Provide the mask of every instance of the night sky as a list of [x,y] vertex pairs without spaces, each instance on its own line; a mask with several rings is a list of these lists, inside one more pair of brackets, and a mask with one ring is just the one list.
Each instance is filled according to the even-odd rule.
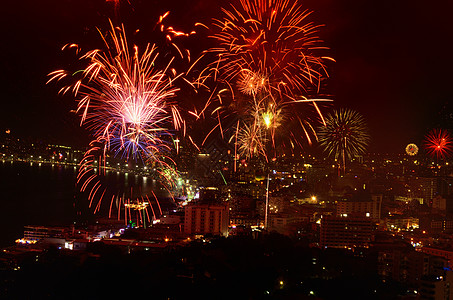
[[[453,1],[438,1],[434,3],[419,1],[308,0],[299,2],[307,9],[314,11],[310,19],[316,23],[325,25],[321,30],[320,35],[330,49],[327,53],[337,61],[329,66],[329,79],[326,91],[335,101],[335,107],[349,107],[363,114],[369,124],[372,137],[370,152],[383,152],[402,153],[406,144],[413,142],[419,144],[429,129],[441,126],[446,129],[451,123],[452,103],[453,37]],[[78,125],[78,118],[69,112],[76,106],[71,97],[57,97],[58,85],[45,85],[48,72],[67,67],[77,59],[59,51],[64,44],[74,42],[82,45],[95,47],[99,45],[96,27],[107,29],[107,17],[114,18],[112,2],[97,0],[24,0],[12,1],[2,5],[3,12],[0,21],[2,44],[0,51],[1,78],[0,83],[1,91],[0,128],[2,132],[9,129],[18,136],[26,136],[79,146],[84,145],[87,139]],[[120,19],[129,27],[140,28],[149,26],[167,10],[171,11],[168,24],[175,24],[176,28],[191,27],[196,21],[207,22],[212,17],[219,15],[219,4],[229,1],[201,0],[171,0],[165,1],[141,0],[120,1]]]

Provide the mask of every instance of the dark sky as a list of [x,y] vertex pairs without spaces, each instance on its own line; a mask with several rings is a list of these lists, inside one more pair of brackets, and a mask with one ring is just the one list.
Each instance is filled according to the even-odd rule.
[[[336,59],[336,63],[329,66],[330,79],[326,90],[335,101],[335,107],[349,107],[362,113],[368,122],[373,140],[370,151],[401,153],[408,142],[419,143],[431,127],[447,126],[442,117],[451,114],[453,55],[453,1],[438,1],[430,4],[426,1],[386,0],[381,1],[345,0],[308,0],[299,2],[307,9],[313,11],[312,22],[325,25],[321,31],[321,36],[329,48],[329,55]],[[2,44],[0,48],[1,88],[0,128],[2,132],[8,128],[20,136],[42,137],[57,142],[80,145],[86,142],[81,136],[77,118],[69,112],[76,104],[69,98],[57,97],[57,85],[45,85],[48,73],[56,69],[67,68],[72,61],[59,50],[64,44],[72,42],[89,45],[97,39],[96,26],[106,28],[108,17],[113,17],[112,4],[101,0],[22,0],[3,3],[0,24]],[[222,1],[208,0],[141,0],[121,1],[120,18],[129,26],[140,28],[148,26],[163,12],[171,10],[169,23],[181,26],[199,21],[205,22],[217,14]]]

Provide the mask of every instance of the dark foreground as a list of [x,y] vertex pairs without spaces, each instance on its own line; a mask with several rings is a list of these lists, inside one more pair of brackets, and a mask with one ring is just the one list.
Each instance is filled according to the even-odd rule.
[[171,248],[160,252],[144,251],[128,253],[118,247],[105,245],[101,242],[92,243],[85,251],[73,251],[51,248],[39,254],[30,254],[22,259],[16,270],[4,266],[0,272],[0,294],[2,299],[115,299],[137,297],[144,299],[393,299],[402,297],[406,290],[397,284],[382,280],[377,276],[376,257],[372,250],[350,252],[345,250],[309,248],[307,244],[276,234],[271,234],[256,239],[241,237],[214,239],[210,241],[195,241],[184,247]]

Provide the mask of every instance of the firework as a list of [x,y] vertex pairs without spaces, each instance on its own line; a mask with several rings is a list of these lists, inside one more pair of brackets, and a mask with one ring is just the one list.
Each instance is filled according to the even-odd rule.
[[[99,211],[101,202],[109,193],[104,181],[105,171],[108,166],[107,156],[111,154],[121,161],[131,161],[140,162],[144,165],[152,165],[169,191],[174,184],[174,163],[166,155],[172,148],[172,139],[174,132],[186,126],[176,104],[173,100],[179,89],[174,82],[183,76],[177,73],[171,66],[173,58],[163,63],[158,59],[159,54],[156,46],[148,44],[141,53],[136,45],[132,47],[127,42],[124,28],[115,28],[111,23],[111,30],[105,37],[101,34],[106,50],[90,50],[79,58],[89,65],[82,70],[72,72],[61,70],[50,73],[50,81],[70,80],[70,84],[59,91],[63,93],[72,92],[77,102],[77,112],[81,118],[81,124],[89,130],[93,137],[93,141],[80,164],[78,182],[82,192],[87,191],[91,208],[95,199],[99,199],[94,209],[95,212]],[[132,199],[112,195],[110,206],[110,215],[115,201],[117,207],[127,204],[125,213],[127,219],[127,208],[130,214],[131,203],[145,203],[140,199]],[[77,53],[81,52],[77,45],[71,44],[67,48],[77,48]]]
[[237,134],[238,142],[238,146],[239,144],[238,151],[240,156],[249,158],[257,155],[261,155],[266,156],[265,144],[267,140],[264,136],[262,131],[257,127],[253,124],[249,126],[246,124],[238,128],[238,136]]
[[445,159],[451,155],[453,148],[453,142],[451,136],[448,131],[441,129],[433,129],[426,135],[424,145],[427,153],[433,157]]
[[282,114],[281,109],[277,109],[273,103],[259,102],[261,103],[256,103],[250,111],[248,116],[243,118],[241,122],[238,122],[236,130],[237,130],[237,142],[239,155],[245,157],[250,158],[254,156],[263,156],[267,159],[267,155],[266,146],[270,140],[274,141],[273,135],[283,120],[284,119]]
[[[83,55],[81,59],[88,59],[89,65],[80,74],[81,78],[72,86],[63,88],[62,92],[73,91],[78,103],[77,111],[81,116],[81,124],[85,124],[95,138],[103,138],[106,148],[126,159],[131,157],[143,159],[150,156],[166,147],[163,137],[171,135],[169,128],[178,129],[183,122],[174,103],[170,101],[178,90],[173,83],[178,76],[171,77],[167,74],[170,69],[170,63],[162,71],[154,67],[158,54],[156,47],[148,45],[142,55],[139,55],[138,48],[134,47],[134,54],[130,54],[124,30],[118,33],[113,27],[110,33],[111,42],[104,38],[108,51],[93,50]],[[60,80],[64,77],[73,77],[70,72],[60,70],[50,74],[52,78]]]
[[[238,155],[250,158],[257,155],[262,156],[267,160],[269,154],[277,155],[280,151],[292,151],[296,148],[303,148],[302,144],[304,140],[311,145],[312,136],[316,135],[315,129],[311,124],[321,121],[323,117],[314,109],[318,106],[302,105],[303,102],[313,103],[313,100],[302,100],[298,103],[291,102],[291,103],[276,102],[268,98],[255,98],[246,105],[244,103],[234,102],[239,104],[238,107],[230,106],[228,112],[222,120],[224,121],[230,118],[236,121],[229,133],[230,134],[229,141],[234,142],[238,150]],[[318,99],[315,101],[329,101],[331,100]],[[321,118],[313,118],[313,116],[321,116]]]
[[[151,176],[155,179],[170,193],[176,186],[176,179],[180,177],[174,166],[174,162],[169,158],[160,153],[158,158],[154,157],[149,158],[142,170],[134,170],[131,163],[112,165],[105,150],[106,141],[101,137],[90,143],[89,147],[80,163],[77,178],[77,184],[81,192],[87,193],[89,203],[89,207],[94,209],[94,213],[100,212],[102,200],[106,198],[110,199],[109,218],[113,213],[113,208],[120,208],[129,203],[143,202],[140,195],[140,191],[137,192],[132,186],[130,190],[119,191],[108,189],[109,184],[106,176],[109,171],[117,170],[117,172],[122,171],[128,173],[136,173],[136,171],[145,172],[145,176]],[[120,218],[120,210],[118,210],[118,218]],[[126,208],[131,209],[130,204]],[[154,219],[156,216],[153,211]]]
[[411,143],[407,145],[405,149],[406,153],[410,156],[414,156],[417,155],[419,149],[417,145],[412,143]]
[[[301,143],[298,137],[305,136],[310,144],[310,135],[315,134],[311,124],[323,118],[316,101],[331,101],[324,99],[311,99],[309,95],[318,93],[323,79],[327,74],[324,63],[331,58],[319,54],[325,49],[317,35],[319,27],[308,21],[310,12],[303,11],[296,1],[282,0],[265,1],[261,0],[242,0],[237,4],[223,9],[223,18],[214,20],[212,37],[217,42],[217,46],[207,50],[205,54],[214,56],[213,61],[200,77],[204,83],[206,78],[205,74],[211,74],[217,84],[225,83],[230,93],[218,92],[219,105],[213,109],[219,117],[218,128],[230,128],[220,123],[234,124],[230,131],[230,141],[235,141],[239,152],[249,157],[258,154],[266,156],[266,143],[293,148]],[[318,115],[317,120],[306,115],[306,109],[300,107],[308,104]],[[215,103],[211,94],[208,103]],[[233,95],[229,101],[224,95]],[[280,141],[276,141],[280,131]]]
[[218,46],[209,50],[217,59],[211,66],[222,79],[229,82],[237,82],[240,90],[248,94],[255,94],[265,88],[289,95],[296,95],[305,93],[308,86],[317,86],[323,76],[327,75],[324,64],[325,60],[332,60],[331,58],[318,54],[325,48],[317,35],[319,27],[308,20],[310,12],[303,11],[296,1],[282,0],[241,0],[238,6],[231,5],[230,9],[223,9],[224,18],[214,20],[214,27],[215,33],[211,36],[218,42]]
[[365,152],[367,146],[370,140],[366,123],[362,115],[355,111],[347,109],[340,109],[328,115],[325,120],[326,125],[319,128],[318,139],[319,139],[319,143],[329,155],[342,162],[343,170],[345,170],[346,161]]
[[247,95],[256,95],[263,90],[266,86],[267,78],[263,75],[254,73],[254,72],[247,69],[241,69],[239,74],[238,83],[237,83],[239,91]]

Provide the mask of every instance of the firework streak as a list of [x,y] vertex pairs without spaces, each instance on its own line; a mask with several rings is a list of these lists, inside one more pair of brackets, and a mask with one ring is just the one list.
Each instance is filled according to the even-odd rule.
[[[205,52],[206,57],[213,57],[212,62],[200,75],[198,83],[206,86],[209,79],[213,79],[219,91],[211,93],[206,106],[213,105],[212,115],[219,120],[216,128],[222,132],[223,128],[231,128],[229,141],[234,141],[239,155],[250,157],[254,155],[266,155],[266,149],[271,140],[274,150],[278,132],[290,140],[288,144],[294,149],[295,144],[301,144],[297,137],[304,136],[311,143],[310,135],[314,135],[313,121],[300,106],[310,104],[322,122],[322,116],[316,102],[328,100],[310,96],[318,94],[324,77],[328,76],[324,62],[334,59],[318,54],[326,49],[317,35],[319,27],[308,21],[311,12],[303,11],[296,1],[282,0],[267,1],[261,0],[241,0],[238,4],[222,9],[223,18],[215,19],[211,28],[213,32],[211,36],[217,44]],[[222,122],[228,124],[233,126],[223,126]]]
[[318,135],[320,144],[328,154],[330,156],[332,156],[337,160],[342,162],[343,171],[345,171],[346,160],[351,159],[365,151],[370,139],[367,126],[362,115],[355,111],[348,109],[340,109],[328,115],[325,119],[325,126],[320,126]]
[[428,154],[438,159],[440,158],[444,159],[450,156],[452,152],[453,148],[453,142],[451,136],[448,131],[441,129],[433,129],[426,135],[424,143],[425,148]]
[[[81,125],[87,127],[94,138],[80,165],[78,179],[82,191],[89,191],[90,207],[94,206],[94,199],[99,199],[93,211],[99,212],[101,201],[109,193],[103,182],[107,161],[107,156],[113,154],[113,156],[127,162],[131,161],[140,162],[144,165],[152,165],[168,189],[172,187],[176,173],[173,162],[166,154],[171,150],[173,133],[186,127],[174,98],[179,89],[174,82],[183,76],[170,66],[175,58],[170,58],[166,63],[159,60],[159,53],[155,45],[147,45],[142,53],[136,45],[132,47],[128,44],[124,28],[115,28],[111,22],[111,29],[105,37],[99,30],[106,50],[94,49],[80,56],[81,61],[88,61],[88,65],[85,69],[74,72],[59,70],[51,73],[49,81],[69,80],[70,84],[59,90],[63,94],[72,92],[77,101],[77,112],[81,117]],[[147,206],[143,199],[130,199],[113,195],[111,199],[110,216],[115,198],[118,208],[124,204],[128,208],[139,208],[145,210]],[[167,40],[171,40],[170,34],[179,35],[175,30],[167,30],[162,24],[161,31],[167,33]],[[77,53],[81,52],[78,45],[72,44],[63,48],[75,48]],[[158,20],[161,24],[165,15]],[[127,218],[127,209],[124,216]]]

